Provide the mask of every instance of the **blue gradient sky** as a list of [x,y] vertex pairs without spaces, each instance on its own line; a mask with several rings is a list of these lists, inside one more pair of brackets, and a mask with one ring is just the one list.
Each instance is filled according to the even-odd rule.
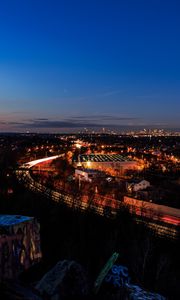
[[180,127],[180,0],[153,0],[149,1],[139,0],[47,0],[0,0],[0,131],[22,131],[26,130],[53,131],[63,130],[69,128],[116,125],[133,125],[171,127]]

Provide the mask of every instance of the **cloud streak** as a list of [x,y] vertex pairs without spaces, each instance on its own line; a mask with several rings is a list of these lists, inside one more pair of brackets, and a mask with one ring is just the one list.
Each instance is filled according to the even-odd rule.
[[105,120],[110,121],[108,120],[116,121],[114,120],[118,121],[122,121],[126,120],[125,121],[133,120],[137,120],[140,118],[134,117],[122,117],[118,116],[104,115],[82,115],[80,116],[72,116],[71,119],[74,120],[84,120],[82,121],[87,120],[91,121],[94,120]]
[[40,117],[23,119],[14,120],[16,119],[10,120],[5,120],[1,117],[0,124],[0,131],[15,131],[22,132],[27,130],[36,132],[58,132],[56,131],[67,132],[65,131],[71,132],[85,128],[90,129],[95,129],[106,127],[104,128],[114,129],[139,128],[146,127],[153,128],[154,126],[167,128],[166,124],[162,122],[154,122],[154,124],[150,123],[148,120],[144,120],[140,118],[128,116],[123,116],[104,114],[97,114],[87,115],[74,115],[67,117],[52,118]]
[[[97,123],[79,122],[61,121],[35,121],[31,123],[26,123],[22,124],[22,128],[26,127],[31,128],[73,128],[90,127],[88,128],[97,127],[102,127],[102,124]],[[110,124],[109,126],[111,126]]]
[[138,118],[128,117],[122,117],[106,115],[92,115],[87,116],[83,115],[81,116],[74,116],[67,118],[66,118],[59,120],[53,120],[45,118],[37,118],[26,121],[28,122],[21,123],[19,124],[21,128],[40,128],[38,129],[45,128],[96,128],[105,126],[109,127],[112,127],[120,125],[122,125],[122,122],[126,124],[128,122],[132,122],[138,120]]

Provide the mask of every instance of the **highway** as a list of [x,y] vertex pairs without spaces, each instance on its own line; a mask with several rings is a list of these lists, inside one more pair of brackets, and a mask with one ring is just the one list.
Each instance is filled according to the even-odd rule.
[[[87,197],[83,197],[80,201],[75,202],[73,196],[69,194],[61,193],[55,190],[53,190],[37,182],[31,177],[30,170],[31,168],[40,163],[51,161],[58,158],[62,157],[66,154],[62,154],[54,156],[48,157],[31,161],[20,166],[16,173],[18,180],[23,183],[26,187],[34,192],[41,193],[52,200],[59,203],[61,202],[65,203],[68,207],[77,207],[82,210],[86,210],[89,206],[97,213],[101,215],[105,215],[105,208],[110,208],[110,214],[115,216],[120,206],[120,202],[114,199],[108,198],[101,195],[96,194],[93,201],[90,205],[88,199],[84,199]],[[171,214],[167,212],[168,207],[164,207],[167,209],[161,213],[161,218],[162,224],[158,228],[155,222],[159,220],[159,205],[154,205],[153,207],[158,206],[158,215],[156,210],[154,214],[152,214],[152,209],[145,209],[142,215],[142,210],[143,204],[138,200],[136,204],[129,198],[125,196],[125,203],[130,205],[130,212],[134,213],[139,217],[146,217],[149,219],[148,223],[150,228],[153,228],[159,230],[161,235],[165,235],[170,229],[171,233],[167,235],[176,236],[176,229],[180,224],[180,217],[172,214],[177,210],[172,208],[170,209]],[[170,226],[173,226],[172,230],[171,230]]]
[[[16,175],[19,181],[24,183],[25,187],[26,187],[34,192],[36,192],[41,193],[49,198],[50,197],[53,201],[58,202],[63,202],[67,205],[71,207],[74,206],[74,200],[72,196],[55,191],[57,190],[52,190],[41,184],[37,182],[31,177],[30,173],[30,169],[36,165],[40,163],[51,161],[64,156],[64,154],[60,154],[60,155],[53,156],[31,161],[20,166],[18,170],[16,171]],[[88,205],[86,205],[88,204],[83,202],[78,205],[81,209],[86,209]]]

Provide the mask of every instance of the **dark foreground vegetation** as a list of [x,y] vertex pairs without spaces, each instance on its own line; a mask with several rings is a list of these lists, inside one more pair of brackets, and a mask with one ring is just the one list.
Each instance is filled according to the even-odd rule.
[[35,272],[30,271],[22,278],[28,282],[35,282],[41,278],[43,274],[59,261],[64,259],[73,260],[81,264],[87,274],[89,281],[89,285],[92,286],[98,274],[113,252],[119,252],[119,263],[128,267],[131,279],[135,283],[149,290],[160,293],[170,299],[180,299],[180,290],[179,283],[180,279],[179,262],[179,241],[171,241],[157,237],[147,228],[146,224],[137,225],[133,219],[126,210],[120,211],[116,219],[104,218],[95,214],[91,211],[81,212],[76,209],[67,208],[64,204],[56,204],[41,196],[27,191],[20,185],[16,183],[14,187],[14,193],[10,195],[1,195],[0,206],[0,213],[29,215],[37,217],[41,225],[41,235],[43,258],[42,262]]

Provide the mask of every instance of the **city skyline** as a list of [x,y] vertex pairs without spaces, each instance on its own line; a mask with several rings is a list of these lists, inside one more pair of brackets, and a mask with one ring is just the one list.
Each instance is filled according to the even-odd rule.
[[101,1],[39,1],[17,1],[7,0],[0,3],[0,35],[1,39],[0,54],[0,132],[8,131],[21,132],[27,131],[50,132],[76,131],[80,128],[112,128],[135,127],[180,128],[180,120],[179,116],[180,106],[180,22],[179,18],[180,8],[179,1],[159,1],[152,1],[148,3],[141,1]]

